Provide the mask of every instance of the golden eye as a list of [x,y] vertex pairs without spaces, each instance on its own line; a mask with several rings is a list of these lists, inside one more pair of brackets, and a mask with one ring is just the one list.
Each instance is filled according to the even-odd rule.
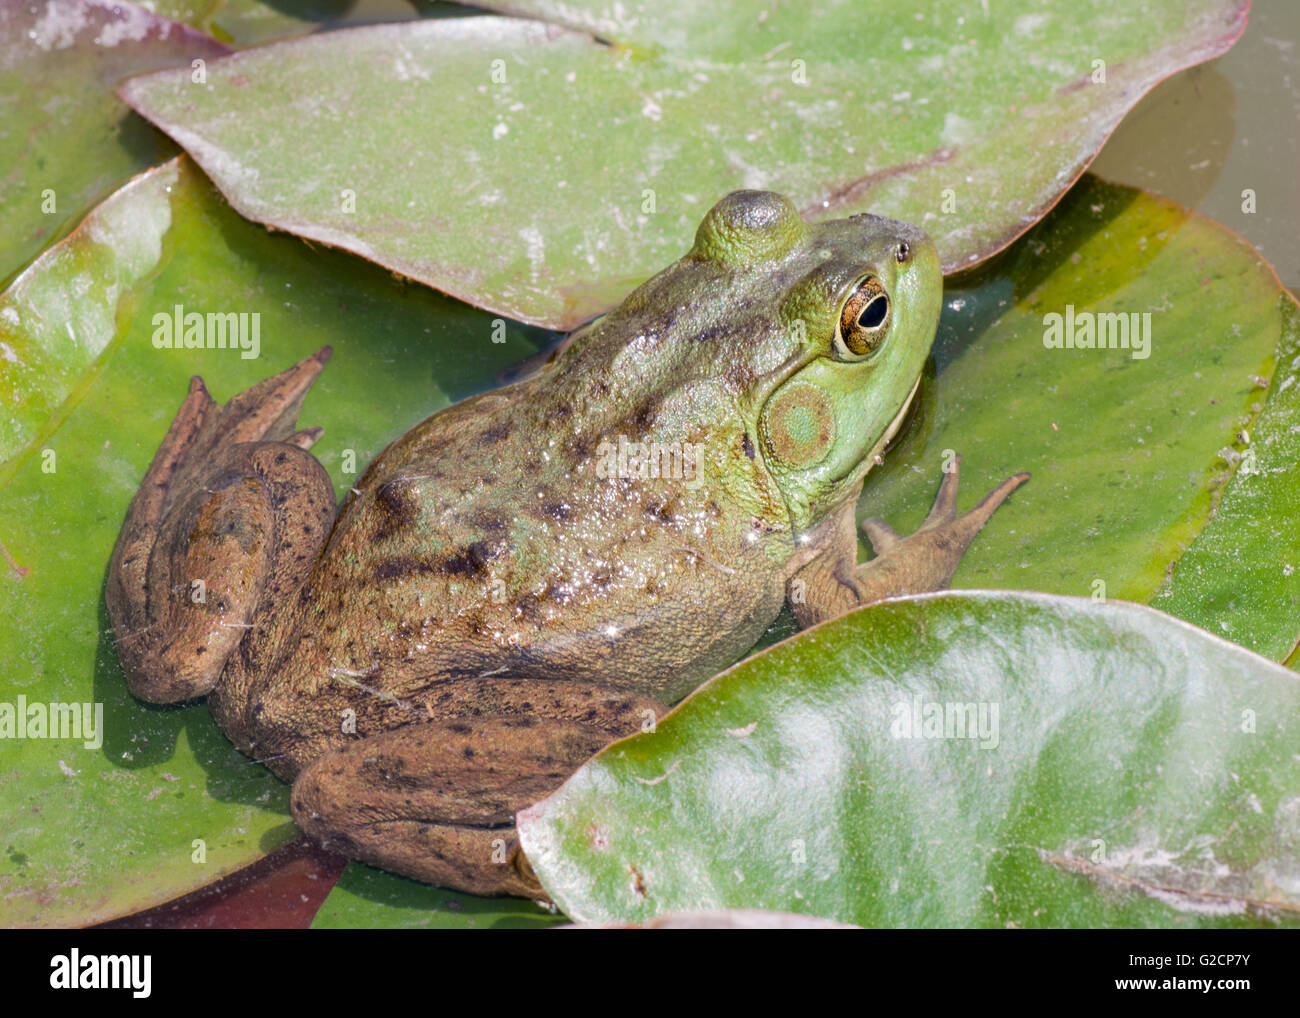
[[836,347],[845,359],[858,359],[874,352],[882,343],[887,331],[890,318],[890,299],[876,276],[865,276],[857,285],[846,301],[842,309],[836,334]]

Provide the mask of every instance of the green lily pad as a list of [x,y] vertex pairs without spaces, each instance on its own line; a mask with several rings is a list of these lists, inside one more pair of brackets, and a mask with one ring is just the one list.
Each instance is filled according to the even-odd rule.
[[1129,10],[1102,0],[971,4],[949,0],[913,12],[885,0],[848,4],[618,3],[572,1],[500,4],[565,24],[505,18],[449,19],[324,33],[239,52],[209,68],[206,84],[195,85],[184,71],[141,75],[123,86],[123,98],[189,150],[241,214],[357,253],[461,298],[521,320],[568,328],[609,307],[624,291],[685,251],[703,212],[724,192],[740,186],[776,188],[819,217],[869,210],[922,224],[935,237],[948,269],[970,265],[1006,246],[1040,217],[1084,169],[1120,117],[1158,80],[1224,51],[1244,29],[1247,0],[1158,0]]
[[[1025,469],[1033,475],[981,533],[953,579],[954,587],[1021,589],[1146,601],[1154,596],[1189,543],[1203,530],[1264,403],[1276,351],[1300,342],[1294,302],[1255,251],[1227,229],[1154,196],[1085,177],[1049,216],[999,260],[973,278],[950,280],[934,353],[936,379],[923,389],[917,416],[869,482],[859,503],[859,516],[879,516],[906,533],[924,519],[945,462],[954,452],[963,455],[963,504],[971,504],[1001,478]],[[1270,495],[1211,524],[1221,535],[1215,582],[1239,593],[1230,638],[1271,651],[1291,647],[1300,629],[1300,611],[1293,610],[1294,585],[1277,550],[1295,546],[1293,471],[1268,481]],[[1135,315],[1151,341],[1144,358],[1137,349],[1058,349],[1045,347],[1046,315],[1066,315],[1070,307],[1078,330],[1086,316]],[[1272,384],[1289,400],[1298,367],[1292,354],[1284,360]],[[1264,435],[1285,434],[1294,410],[1273,409]],[[1161,603],[1196,622],[1211,622],[1186,599]],[[1281,437],[1267,464],[1287,462],[1287,446]]]
[[350,929],[407,928],[411,929],[478,928],[544,928],[564,922],[564,917],[528,901],[505,898],[482,898],[421,884],[355,862],[348,865],[311,924],[314,929]]
[[348,25],[409,20],[419,17],[432,17],[471,13],[458,4],[420,0],[279,0],[146,0],[144,5],[159,14],[184,23],[213,36],[232,47],[240,48],[282,38],[302,35],[325,28],[334,29]]
[[544,886],[567,915],[584,922],[637,921],[678,910],[752,908],[806,913],[871,926],[1300,926],[1300,679],[1278,665],[1147,607],[1034,593],[942,593],[877,604],[823,625],[735,667],[699,689],[651,732],[611,744],[559,790],[518,817],[523,848]]
[[117,82],[131,74],[179,65],[188,76],[194,60],[212,61],[229,50],[201,33],[130,3],[109,3],[90,0],[0,1],[0,166],[9,168],[0,172],[0,280],[12,274],[131,175],[176,153],[170,141],[131,113],[114,92]]
[[1300,504],[1300,372],[1300,309],[1288,294],[1277,299],[1283,334],[1266,403],[1243,436],[1248,438],[1231,481],[1211,520],[1180,559],[1172,578],[1151,603],[1156,606],[1272,658],[1282,660],[1294,652],[1300,625],[1300,528],[1297,524],[1297,508]]
[[[492,318],[422,288],[411,288],[352,256],[313,249],[295,238],[272,234],[238,217],[184,158],[150,171],[104,202],[77,231],[45,253],[0,301],[4,338],[24,366],[42,326],[39,295],[62,292],[71,296],[56,312],[76,336],[103,335],[102,351],[72,383],[68,396],[9,459],[0,509],[0,657],[7,663],[4,702],[103,704],[102,745],[86,747],[83,739],[0,739],[0,771],[8,784],[0,808],[0,925],[68,926],[98,922],[158,904],[225,876],[297,835],[287,810],[287,787],[233,749],[202,706],[154,709],[128,696],[101,597],[105,570],[128,504],[186,390],[190,374],[203,374],[216,398],[224,399],[331,342],[337,353],[303,410],[303,422],[327,429],[316,449],[342,492],[385,444],[434,409],[490,385],[499,372],[548,339],[520,326],[495,330]],[[192,311],[260,314],[260,356],[246,359],[235,349],[156,349],[154,315],[171,314],[178,303]],[[196,840],[206,849],[196,862]]]

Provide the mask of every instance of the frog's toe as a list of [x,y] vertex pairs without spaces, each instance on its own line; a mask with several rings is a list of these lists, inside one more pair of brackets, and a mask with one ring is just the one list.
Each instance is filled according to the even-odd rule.
[[987,494],[973,509],[959,516],[956,511],[960,456],[944,476],[930,512],[922,525],[911,535],[902,537],[878,519],[863,520],[862,529],[872,543],[877,557],[856,567],[857,593],[860,603],[870,603],[887,597],[941,590],[947,587],[968,547],[1004,500],[1031,476],[1027,473],[1019,473],[1008,478]]
[[317,427],[295,434],[296,420],[309,390],[332,355],[332,348],[326,345],[310,356],[276,375],[262,381],[235,396],[221,409],[222,441],[226,444],[256,441],[295,441],[298,435],[314,432],[313,437],[301,448],[307,448],[322,431]]
[[970,511],[960,517],[955,513],[961,456],[954,459],[951,470],[945,472],[940,487],[930,511],[918,532],[932,530],[946,530],[952,538],[960,541],[962,551],[966,548],[998,508],[1013,491],[1030,478],[1030,474],[1022,472],[1008,478],[992,490]]

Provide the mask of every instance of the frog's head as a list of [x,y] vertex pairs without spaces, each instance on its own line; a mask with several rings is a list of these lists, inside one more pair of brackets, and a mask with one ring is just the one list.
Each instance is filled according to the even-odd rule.
[[654,428],[705,426],[724,436],[733,467],[724,468],[738,486],[750,468],[764,468],[781,493],[796,531],[808,527],[856,492],[872,462],[900,424],[915,389],[937,327],[943,280],[935,247],[921,229],[904,223],[866,214],[814,224],[806,222],[787,198],[772,192],[746,190],[725,195],[703,218],[690,253],[635,290],[619,307],[584,331],[574,356],[593,358],[574,377],[600,376],[616,387],[611,398],[628,406],[653,407]]
[[899,427],[914,394],[936,330],[941,305],[942,277],[937,251],[925,232],[910,224],[866,214],[814,224],[805,223],[788,199],[770,192],[740,191],[723,198],[708,214],[700,226],[691,256],[770,283],[762,344],[774,344],[786,357],[777,369],[759,380],[742,411],[752,418],[766,465],[784,495],[796,529],[810,525],[859,490],[863,477]]

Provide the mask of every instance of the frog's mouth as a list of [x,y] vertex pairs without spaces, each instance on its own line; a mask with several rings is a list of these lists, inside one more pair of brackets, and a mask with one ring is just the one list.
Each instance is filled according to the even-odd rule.
[[884,452],[902,427],[907,417],[922,380],[919,372],[917,378],[895,417],[891,421],[876,444],[872,447],[865,459],[868,473],[872,467],[882,464]]

